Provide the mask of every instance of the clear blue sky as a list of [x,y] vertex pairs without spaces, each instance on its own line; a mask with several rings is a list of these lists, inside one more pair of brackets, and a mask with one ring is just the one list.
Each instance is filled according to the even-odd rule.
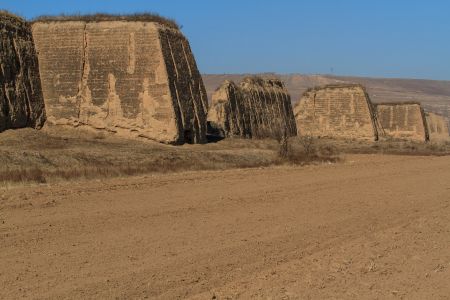
[[107,12],[116,13],[153,12],[176,19],[183,27],[183,31],[190,41],[201,72],[206,73],[245,73],[266,72],[289,73],[332,73],[343,75],[440,79],[450,80],[450,1],[440,0],[284,0],[129,0],[0,0],[0,8],[9,10],[26,18],[30,18],[43,14]]

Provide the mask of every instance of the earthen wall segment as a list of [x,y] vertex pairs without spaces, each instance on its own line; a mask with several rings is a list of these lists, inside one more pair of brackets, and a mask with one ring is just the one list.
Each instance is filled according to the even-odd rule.
[[367,93],[364,87],[360,85],[349,84],[347,85],[330,85],[320,86],[306,91],[294,108],[294,112],[297,124],[298,134],[321,137],[344,138],[378,140],[378,131],[376,119],[373,106]]
[[429,141],[429,133],[424,111],[419,103],[415,102],[409,102],[407,103],[381,103],[376,105],[377,117],[380,127],[384,135],[388,137],[418,141]]
[[296,126],[290,99],[290,97],[283,83],[277,79],[264,79],[257,77],[247,77],[238,85],[231,81],[226,81],[217,89],[212,98],[212,102],[208,116],[208,120],[213,130],[221,135],[225,137],[234,137],[251,138],[255,139],[281,137],[285,135],[288,137],[296,135]]
[[38,61],[34,45],[30,27],[25,21],[6,12],[0,12],[0,132],[9,129],[28,127],[37,128],[41,128],[45,121],[45,112],[44,103],[39,75]]
[[430,112],[429,112],[425,114],[430,138],[431,141],[446,141],[450,140],[450,134],[448,124],[448,119],[441,115]]
[[107,130],[123,135],[143,137],[165,143],[180,144],[187,142],[192,143],[206,143],[206,118],[208,106],[206,92],[188,41],[177,28],[154,22],[121,20],[90,21],[82,20],[54,20],[37,21],[33,23],[33,34],[38,52],[42,84],[49,122],[58,125],[87,126],[100,130]]

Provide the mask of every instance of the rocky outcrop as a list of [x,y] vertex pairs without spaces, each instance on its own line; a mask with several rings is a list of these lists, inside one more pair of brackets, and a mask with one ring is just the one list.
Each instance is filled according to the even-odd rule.
[[100,130],[105,130],[132,137],[138,136],[166,143],[180,144],[185,143],[206,143],[206,120],[208,105],[205,89],[188,41],[176,27],[152,20],[147,21],[143,18],[134,18],[103,16],[100,20],[85,18],[64,18],[39,20],[33,23],[33,34],[38,54],[44,96],[49,122],[58,125],[87,126]]
[[247,77],[238,85],[230,81],[226,81],[217,89],[212,98],[212,102],[208,117],[208,121],[213,132],[224,137],[263,138],[287,136],[296,136],[296,126],[293,114],[290,97],[282,82],[276,79],[264,79],[257,77]]
[[363,86],[355,84],[339,84],[337,85],[326,85],[307,90],[294,108],[294,112],[299,135],[307,135],[320,137],[347,138],[378,140],[378,131],[376,119],[372,103]]
[[437,114],[429,112],[425,114],[430,138],[431,141],[449,140],[450,138],[450,134],[448,124],[448,119],[438,114]]
[[380,127],[384,135],[388,137],[410,140],[421,141],[429,141],[429,134],[424,111],[419,103],[413,102],[404,103],[381,103],[376,105],[377,117]]
[[30,27],[26,22],[17,17],[5,12],[0,12],[0,132],[9,129],[28,127],[41,128],[45,121],[45,113],[44,104],[38,70],[38,62]]

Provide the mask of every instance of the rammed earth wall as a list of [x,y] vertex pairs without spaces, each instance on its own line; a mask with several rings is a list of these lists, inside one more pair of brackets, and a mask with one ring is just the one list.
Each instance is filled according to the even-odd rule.
[[389,137],[411,140],[422,141],[429,141],[429,134],[424,111],[419,103],[384,103],[376,105],[377,113],[377,117],[383,134]]
[[44,103],[39,75],[38,61],[30,28],[28,24],[21,19],[7,13],[0,12],[0,132],[9,129],[28,127],[41,128],[45,121],[45,112]]
[[206,92],[192,52],[187,39],[175,28],[154,22],[117,20],[96,22],[82,21],[51,21],[41,21],[33,23],[33,35],[38,53],[43,91],[49,123],[76,126],[87,126],[100,130],[106,130],[129,136],[140,136],[166,143],[181,144],[186,142],[193,143],[206,143],[206,118],[208,106]]
[[434,141],[445,140],[449,140],[450,136],[448,124],[448,120],[444,117],[440,115],[434,113],[428,112],[430,113],[426,113],[426,119],[428,127],[428,131],[430,136],[430,140]]
[[350,84],[351,85],[328,85],[314,88],[305,92],[295,107],[294,110],[299,135],[303,135],[348,138],[378,140],[378,131],[376,119],[373,106],[368,95],[363,86]]
[[288,136],[296,136],[296,126],[291,103],[290,97],[282,82],[276,79],[264,79],[257,77],[245,78],[238,86],[233,82],[225,81],[214,94],[212,98],[212,104],[208,116],[208,120],[213,131],[225,137],[262,138]]

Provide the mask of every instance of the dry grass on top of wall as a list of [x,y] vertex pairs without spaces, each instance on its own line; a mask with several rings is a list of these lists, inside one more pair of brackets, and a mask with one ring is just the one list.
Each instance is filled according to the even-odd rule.
[[301,95],[301,97],[305,96],[309,93],[314,92],[321,90],[328,89],[349,88],[360,88],[365,92],[367,93],[365,86],[355,83],[334,83],[336,84],[331,84],[316,86],[309,88]]
[[48,15],[40,16],[32,20],[32,22],[42,22],[46,23],[50,22],[67,21],[78,21],[91,22],[114,21],[144,22],[153,22],[157,23],[162,24],[171,28],[180,29],[179,24],[174,20],[169,18],[163,17],[157,14],[153,13],[120,14],[115,14],[98,13],[94,14],[88,14],[84,15],[80,14],[65,15],[67,14],[55,15]]
[[412,105],[417,105],[421,106],[421,103],[417,101],[403,101],[399,102],[380,102],[373,104],[376,106],[395,106]]
[[6,22],[18,26],[16,25],[21,25],[25,23],[26,21],[22,18],[21,17],[9,12],[9,11],[4,10],[0,10],[0,18],[2,18],[2,23]]

